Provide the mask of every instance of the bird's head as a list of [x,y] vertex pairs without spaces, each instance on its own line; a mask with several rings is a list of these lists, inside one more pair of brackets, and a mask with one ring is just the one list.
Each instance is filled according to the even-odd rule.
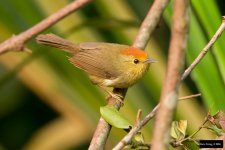
[[157,62],[151,58],[149,58],[147,53],[142,50],[132,47],[128,47],[130,48],[126,48],[121,51],[121,57],[120,62],[122,62],[121,65],[122,63],[121,69],[132,77],[137,78],[137,79],[141,78],[148,69],[151,63]]
[[156,62],[156,61],[151,58],[149,58],[147,53],[142,50],[138,49],[139,48],[130,47],[128,48],[127,48],[121,51],[123,61],[127,63],[125,64],[129,64],[129,66],[138,67],[145,67],[149,66],[149,64]]

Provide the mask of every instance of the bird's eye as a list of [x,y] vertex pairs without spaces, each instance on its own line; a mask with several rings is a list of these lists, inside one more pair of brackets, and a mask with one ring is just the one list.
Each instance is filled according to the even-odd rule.
[[139,62],[139,60],[138,59],[134,59],[133,63],[134,62],[136,64],[140,63]]

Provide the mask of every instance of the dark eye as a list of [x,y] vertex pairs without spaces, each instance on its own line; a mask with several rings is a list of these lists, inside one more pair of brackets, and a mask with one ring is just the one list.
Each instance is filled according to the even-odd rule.
[[133,63],[134,62],[136,64],[140,63],[139,62],[139,60],[138,59],[134,59]]

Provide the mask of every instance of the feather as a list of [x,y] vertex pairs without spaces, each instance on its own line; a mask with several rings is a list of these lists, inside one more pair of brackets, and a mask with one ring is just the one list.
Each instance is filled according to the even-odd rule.
[[44,35],[38,35],[36,39],[39,44],[41,44],[53,47],[58,48],[70,53],[75,53],[80,50],[79,49],[78,45],[71,42],[60,37],[53,34],[48,34]]
[[[69,59],[72,64],[88,73],[90,75],[98,77],[105,79],[114,79],[122,72],[120,72],[115,68],[115,64],[111,63],[106,64],[104,60],[107,60],[107,62],[112,61],[112,58],[109,53],[111,52],[101,48],[96,47],[98,44],[95,46],[92,45],[96,43],[91,43],[90,49],[87,48],[88,45],[85,46],[83,45],[85,48],[85,50],[81,50],[79,52]],[[82,45],[81,48],[82,49]]]

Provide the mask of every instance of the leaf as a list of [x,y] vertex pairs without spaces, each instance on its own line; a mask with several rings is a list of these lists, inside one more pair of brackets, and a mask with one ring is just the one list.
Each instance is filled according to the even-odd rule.
[[126,129],[130,129],[132,126],[130,122],[120,113],[119,112],[119,111],[112,106],[103,106],[105,107],[100,107],[100,112],[103,118],[111,125],[117,128]]
[[127,145],[126,145],[125,149],[143,149],[143,147],[147,148],[144,143],[144,139],[143,134],[139,131],[138,133],[133,136],[131,143],[130,143]]
[[187,120],[180,120],[178,123],[178,129],[183,135],[184,137],[186,133],[187,124]]
[[213,132],[218,136],[224,135],[225,133],[225,131],[224,130],[219,128],[215,125],[210,125],[212,126],[208,126],[207,129],[211,130]]
[[187,122],[187,120],[181,120],[179,121],[173,121],[172,124],[171,130],[170,134],[174,139],[179,140],[184,138],[186,134]]
[[139,133],[135,134],[132,140],[133,142],[144,143],[144,137],[142,133],[141,132],[137,132]]

